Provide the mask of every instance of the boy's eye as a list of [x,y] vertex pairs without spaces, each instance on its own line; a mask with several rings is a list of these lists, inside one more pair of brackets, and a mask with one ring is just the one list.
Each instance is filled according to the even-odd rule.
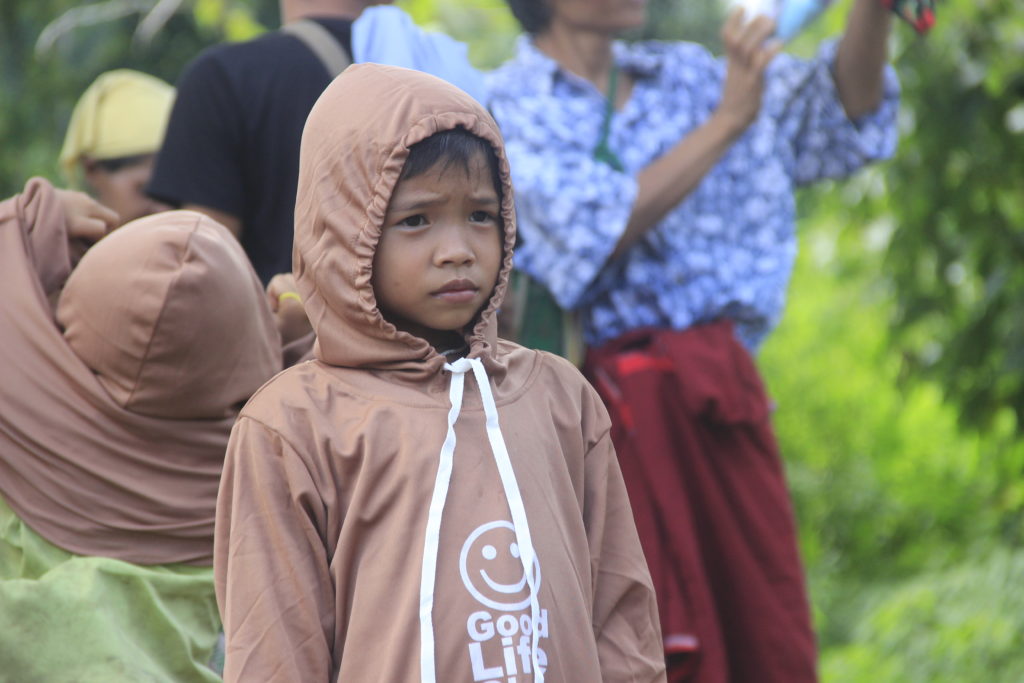
[[470,214],[470,222],[480,223],[493,222],[496,220],[494,215],[486,211],[479,210]]
[[426,217],[421,214],[417,214],[405,218],[398,223],[399,226],[410,227],[420,227],[426,225],[427,221]]

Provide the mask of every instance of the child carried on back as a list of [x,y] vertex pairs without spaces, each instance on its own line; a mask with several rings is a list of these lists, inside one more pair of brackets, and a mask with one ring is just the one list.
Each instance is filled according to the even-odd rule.
[[609,420],[599,398],[569,362],[497,339],[495,314],[505,293],[515,235],[512,190],[501,137],[491,116],[467,94],[431,76],[391,66],[352,66],[328,87],[310,114],[303,136],[296,214],[294,263],[298,289],[317,336],[316,359],[282,373],[253,396],[232,432],[218,503],[215,557],[217,589],[227,640],[226,681],[261,681],[646,681],[665,680],[655,597],[609,435]]
[[213,682],[220,678],[206,666],[220,635],[212,568],[216,499],[227,440],[241,404],[282,366],[280,338],[264,290],[240,246],[226,228],[197,213],[182,211],[153,214],[107,233],[119,217],[82,194],[59,190],[37,177],[18,195],[0,203],[0,273],[5,291],[0,303],[0,681]]

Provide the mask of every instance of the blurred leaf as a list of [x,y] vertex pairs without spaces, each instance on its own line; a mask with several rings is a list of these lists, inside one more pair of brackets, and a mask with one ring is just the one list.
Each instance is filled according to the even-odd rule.
[[822,661],[823,677],[831,683],[958,683],[982,680],[993,683],[1016,683],[1024,679],[1024,659],[1020,655],[1024,641],[1024,594],[1018,589],[1024,582],[1024,552],[996,549],[983,558],[974,560],[957,569],[924,575],[902,584],[876,591],[864,597],[873,604],[856,625],[858,644],[829,652]]
[[[263,29],[254,17],[266,15],[273,0],[110,0],[82,3],[71,0],[6,0],[0,4],[0,137],[9,142],[6,153],[0,161],[0,191],[5,198],[19,191],[30,176],[41,175],[62,184],[56,162],[72,107],[86,87],[101,73],[114,68],[134,68],[175,83],[184,66],[204,48],[225,39],[246,39]],[[148,17],[155,32],[146,40],[138,40],[135,36]],[[41,39],[45,28],[49,27],[49,35]]]

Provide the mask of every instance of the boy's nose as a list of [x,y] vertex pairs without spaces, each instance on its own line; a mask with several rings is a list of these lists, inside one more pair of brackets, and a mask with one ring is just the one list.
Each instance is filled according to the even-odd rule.
[[465,265],[471,263],[475,260],[475,255],[470,241],[462,228],[458,226],[451,226],[439,232],[439,240],[435,252],[435,259],[439,265]]

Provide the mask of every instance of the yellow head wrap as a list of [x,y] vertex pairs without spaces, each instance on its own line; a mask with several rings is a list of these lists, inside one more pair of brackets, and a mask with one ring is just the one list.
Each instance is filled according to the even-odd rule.
[[81,96],[72,113],[59,161],[69,183],[74,183],[76,167],[83,156],[99,160],[153,153],[157,152],[162,142],[175,94],[174,88],[158,78],[134,70],[118,69],[101,74]]

